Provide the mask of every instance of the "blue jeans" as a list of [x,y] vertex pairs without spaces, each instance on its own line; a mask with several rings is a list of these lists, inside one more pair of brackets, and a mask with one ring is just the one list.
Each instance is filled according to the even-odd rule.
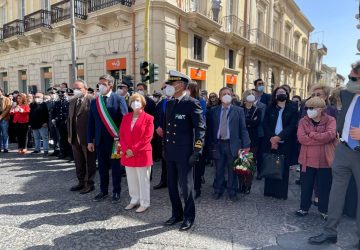
[[9,121],[7,120],[0,120],[0,149],[8,149],[8,133]]
[[49,149],[49,140],[48,129],[47,127],[43,127],[39,129],[34,129],[32,130],[35,142],[35,151],[40,151],[41,142],[41,138],[43,141],[43,145],[44,151],[48,151]]

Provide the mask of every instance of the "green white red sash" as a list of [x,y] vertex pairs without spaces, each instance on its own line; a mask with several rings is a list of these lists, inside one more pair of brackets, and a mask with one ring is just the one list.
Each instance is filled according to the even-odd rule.
[[114,139],[113,147],[112,152],[111,158],[113,159],[117,159],[121,158],[122,153],[121,151],[121,147],[119,141],[119,129],[116,125],[109,113],[106,106],[103,96],[100,95],[96,97],[96,106],[100,117],[105,127],[109,133]]

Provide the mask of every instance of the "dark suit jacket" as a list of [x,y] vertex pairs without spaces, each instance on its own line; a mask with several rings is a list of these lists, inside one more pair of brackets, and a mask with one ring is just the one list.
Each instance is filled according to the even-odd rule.
[[271,95],[266,93],[263,93],[263,94],[260,99],[260,103],[261,102],[267,106],[271,103]]
[[257,102],[256,105],[256,107],[260,110],[261,114],[261,121],[258,127],[258,137],[260,138],[264,137],[264,130],[263,125],[264,127],[263,123],[265,115],[266,109],[267,106],[263,103],[261,102]]
[[[245,117],[244,113],[243,108],[233,105],[231,105],[228,115],[229,122],[230,142],[231,153],[235,158],[238,154],[238,150],[242,148],[250,148],[250,140],[245,121]],[[218,144],[218,132],[220,124],[221,117],[221,113],[222,105],[220,105],[213,109],[208,111],[207,120],[207,142],[209,146],[210,153],[214,159],[219,158],[219,154],[217,154],[219,151]]]
[[161,127],[162,129],[164,122],[164,116],[166,107],[166,103],[168,100],[169,99],[165,98],[161,100],[156,106],[154,118],[154,123],[155,129],[159,127]]
[[[99,146],[103,142],[108,144],[113,142],[113,137],[109,133],[106,128],[101,119],[96,106],[96,101],[94,98],[91,102],[89,115],[87,137],[87,143],[95,143],[96,146]],[[109,98],[108,98],[106,106],[109,113],[116,125],[119,127],[122,120],[123,115],[127,114],[128,110],[126,102],[124,98],[112,92]]]
[[337,117],[337,131],[341,138],[342,134],[344,125],[346,114],[353,99],[355,95],[355,93],[353,93],[347,90],[342,90],[340,93],[341,102],[342,104],[342,108]]
[[[87,137],[88,123],[90,107],[91,101],[95,98],[90,95],[85,95],[80,106],[75,114],[75,110],[77,102],[79,98],[77,97],[72,98],[69,102],[69,114],[67,123],[68,133],[68,141],[70,144],[74,144],[76,139],[79,145],[86,146],[87,144]],[[73,127],[75,117],[76,119],[76,128]]]
[[[175,104],[176,100],[168,100],[166,107],[163,129],[164,129],[164,138],[165,159],[168,161],[187,162],[191,154],[197,149],[201,154],[205,135],[205,120],[202,114],[203,113],[198,100],[188,96],[184,96],[179,103]],[[198,144],[201,148],[196,147],[197,142],[199,142]]]
[[[286,154],[288,154],[292,150],[292,146],[296,141],[296,137],[298,118],[298,110],[294,105],[289,102],[286,105],[284,110],[282,114],[282,120],[283,128],[282,132],[278,135],[284,143],[282,144],[286,152],[280,152]],[[264,130],[265,134],[264,139],[264,147],[265,145],[264,152],[271,152],[271,147],[270,138],[275,136],[275,130],[278,117],[279,113],[279,108],[275,105],[272,104],[267,108],[264,120]]]

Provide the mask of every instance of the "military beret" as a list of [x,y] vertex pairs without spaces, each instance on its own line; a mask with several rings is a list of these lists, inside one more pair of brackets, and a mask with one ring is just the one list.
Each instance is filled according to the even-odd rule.
[[92,88],[88,88],[87,92],[88,90],[88,93],[94,93],[94,89]]

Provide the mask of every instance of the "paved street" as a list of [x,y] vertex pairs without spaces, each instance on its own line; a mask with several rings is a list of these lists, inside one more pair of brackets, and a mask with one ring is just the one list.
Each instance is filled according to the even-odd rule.
[[[151,190],[151,208],[143,214],[137,214],[133,211],[128,212],[123,209],[129,201],[126,181],[123,177],[121,200],[120,204],[112,205],[109,199],[101,203],[95,203],[91,201],[96,192],[85,195],[70,192],[69,187],[76,183],[74,165],[54,158],[45,158],[28,154],[20,157],[12,150],[9,154],[0,153],[0,249],[117,249],[125,248],[142,249],[333,249],[355,249],[358,240],[355,235],[356,227],[353,220],[344,218],[339,227],[339,242],[335,245],[328,245],[317,247],[307,245],[306,240],[308,236],[320,229],[323,223],[316,211],[313,207],[310,215],[304,218],[297,218],[294,214],[299,205],[299,186],[294,185],[295,174],[293,170],[288,201],[282,201],[262,197],[262,182],[256,180],[251,194],[245,197],[241,196],[237,203],[233,203],[225,198],[215,202],[211,197],[211,187],[213,168],[208,165],[206,171],[206,182],[201,199],[196,201],[197,216],[194,227],[188,232],[178,232],[178,226],[163,228],[162,223],[171,216],[170,204],[166,188],[155,192]],[[158,184],[160,166],[155,165],[152,185]]]

